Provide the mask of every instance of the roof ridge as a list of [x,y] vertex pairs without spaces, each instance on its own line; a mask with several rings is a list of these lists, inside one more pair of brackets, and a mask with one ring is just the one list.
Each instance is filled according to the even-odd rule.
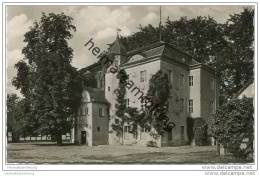
[[89,70],[90,69],[97,67],[100,65],[100,62],[96,62],[94,63],[89,65],[83,68],[79,69],[80,74],[81,73]]
[[166,42],[164,43],[173,49],[177,50],[177,51],[182,53],[189,57],[190,57],[196,61],[196,62],[201,63],[201,62],[197,60],[198,59],[188,53],[179,48],[171,43]]
[[127,55],[131,55],[136,54],[139,52],[143,51],[144,50],[148,50],[153,48],[158,47],[164,44],[166,42],[159,41],[157,42],[151,43],[145,46],[140,47],[132,50],[129,50],[127,53]]

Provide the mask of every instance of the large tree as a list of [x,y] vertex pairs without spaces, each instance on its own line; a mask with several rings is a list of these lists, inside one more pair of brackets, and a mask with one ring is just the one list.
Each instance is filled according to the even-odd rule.
[[250,9],[244,9],[244,11],[238,14],[231,15],[224,26],[224,36],[227,42],[227,47],[223,48],[222,52],[218,55],[222,58],[218,65],[221,72],[221,90],[224,97],[222,98],[226,99],[230,98],[235,94],[250,80],[254,78],[254,43],[253,45],[254,39],[254,10]]
[[58,144],[62,144],[61,135],[69,131],[73,123],[73,117],[80,102],[82,87],[81,78],[77,71],[71,64],[73,53],[72,48],[68,46],[68,40],[73,37],[71,31],[76,31],[75,27],[72,23],[72,18],[63,14],[65,13],[57,14],[51,13],[47,15],[43,12],[41,19],[33,25],[25,35],[24,41],[26,44],[22,51],[24,55],[24,59],[16,64],[18,71],[18,75],[14,78],[13,83],[16,87],[21,89],[21,93],[31,102],[30,111],[31,116],[25,121],[29,124],[33,124],[33,133],[46,133],[51,134],[56,137]]
[[222,25],[217,23],[212,17],[205,17],[200,16],[191,19],[187,19],[187,17],[183,17],[176,21],[172,21],[168,18],[166,22],[164,38],[168,38],[169,42],[180,48],[194,57],[201,63],[211,64],[215,62],[214,58],[220,51],[223,47],[225,43],[223,36],[223,29]]
[[21,126],[17,120],[18,116],[17,106],[19,101],[19,99],[16,94],[8,94],[7,97],[7,131],[12,133],[12,142],[15,142],[19,141],[19,135],[21,127]]
[[30,107],[31,103],[29,102],[27,98],[20,98],[15,94],[8,94],[7,97],[7,130],[8,132],[12,132],[12,140],[13,142],[17,142],[19,141],[19,137],[22,135],[24,136],[28,134],[28,135],[33,134],[33,130],[34,123],[32,120],[30,112]]
[[[213,67],[219,72],[221,77],[220,82],[221,104],[231,97],[244,85],[246,81],[253,78],[253,70],[254,66],[253,57],[254,51],[253,47],[254,35],[254,26],[253,22],[254,16],[254,9],[245,8],[242,13],[231,15],[230,18],[224,23],[219,23],[211,17],[204,17],[200,16],[193,18],[182,17],[177,20],[171,20],[169,17],[161,28],[162,38],[163,41],[168,42],[174,45],[178,48],[186,52],[195,58],[200,62]],[[144,26],[140,26],[137,32],[130,36],[123,38],[123,42],[128,50],[135,49],[159,41],[159,28],[150,25]]]
[[[182,17],[178,20],[172,20],[168,17],[165,23],[161,28],[162,38],[163,41],[168,42],[172,44],[193,56],[198,60],[203,63],[210,63],[215,61],[213,59],[226,43],[223,37],[223,25],[219,24],[211,17],[206,17],[198,16],[198,17],[190,19],[186,17]],[[128,49],[135,49],[141,46],[144,46],[159,41],[159,28],[154,26],[150,25],[144,26],[139,25],[139,31],[128,37],[124,38],[124,41]]]

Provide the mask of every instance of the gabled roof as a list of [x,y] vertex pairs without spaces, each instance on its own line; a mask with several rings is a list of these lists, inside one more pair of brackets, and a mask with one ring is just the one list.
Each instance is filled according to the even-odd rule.
[[[120,37],[118,36],[115,41],[111,44],[110,45],[108,54],[118,54],[123,55],[128,57],[126,61],[122,63],[122,66],[129,65],[146,60],[148,60],[151,58],[158,57],[171,59],[185,65],[190,66],[198,64],[200,64],[195,58],[179,49],[176,47],[168,43],[160,41],[143,47],[132,50],[127,52],[126,49],[121,41]],[[80,72],[84,72],[88,71],[92,72],[94,71],[101,70],[101,64],[97,62],[91,65],[80,70]]]
[[102,65],[98,62],[95,63],[90,65],[79,70],[79,72],[83,74],[84,73],[87,71],[94,72],[98,71],[102,69],[101,66]]
[[87,87],[86,89],[89,93],[91,101],[92,102],[98,103],[102,103],[109,104],[108,100],[105,97],[105,91],[101,89],[97,88],[93,88]]

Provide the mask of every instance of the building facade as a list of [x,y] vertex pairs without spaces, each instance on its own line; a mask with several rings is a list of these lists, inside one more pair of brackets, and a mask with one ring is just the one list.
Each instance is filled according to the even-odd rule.
[[[155,141],[158,146],[171,146],[187,144],[188,140],[187,133],[187,118],[202,118],[206,120],[216,109],[218,102],[218,83],[217,74],[215,70],[198,62],[191,56],[169,44],[164,42],[159,42],[131,51],[127,51],[121,42],[119,37],[110,46],[108,54],[113,58],[113,64],[109,67],[114,67],[125,70],[133,84],[132,88],[127,88],[125,99],[129,107],[135,107],[141,111],[144,105],[139,98],[145,95],[149,87],[149,81],[159,70],[168,75],[170,86],[169,105],[167,115],[170,120],[168,120],[176,125],[172,130],[164,133],[155,139],[151,134],[152,128],[142,128],[138,126],[137,133],[131,133],[132,124],[125,124],[124,129],[124,135],[118,135],[112,128],[112,124],[117,123],[121,119],[115,116],[116,108],[116,96],[115,91],[118,87],[118,80],[115,73],[111,73],[108,68],[103,77],[98,76],[102,72],[100,64],[95,64],[91,66],[87,67],[81,70],[87,75],[93,75],[97,80],[96,84],[97,90],[102,90],[104,93],[104,101],[109,102],[103,106],[108,109],[107,121],[99,125],[108,125],[105,128],[108,135],[102,134],[104,140],[109,144],[115,145],[122,143],[122,136],[125,144],[146,145],[150,141]],[[102,120],[91,113],[92,122],[94,118],[95,124]],[[81,106],[91,106],[96,108],[97,104],[93,104],[89,105],[83,101]],[[87,132],[93,134],[97,132],[92,128]],[[80,131],[74,136],[79,136]],[[87,142],[90,146],[91,141]],[[93,141],[91,145],[95,145]]]
[[74,135],[73,141],[74,143],[79,144],[86,144],[90,146],[97,145],[104,145],[108,144],[109,126],[109,103],[105,98],[105,94],[103,90],[96,88],[91,88],[87,87],[89,88],[85,88],[82,94],[82,99],[80,107],[78,108],[78,112],[75,121],[74,129],[72,129],[73,137]]

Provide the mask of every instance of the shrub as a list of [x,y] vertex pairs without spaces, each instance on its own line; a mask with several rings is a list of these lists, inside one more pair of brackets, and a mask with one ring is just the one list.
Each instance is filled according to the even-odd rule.
[[209,144],[207,142],[207,125],[204,119],[200,118],[196,118],[198,119],[194,119],[193,133],[194,133],[195,144],[199,146],[205,145]]
[[153,141],[148,141],[146,145],[148,146],[146,147],[158,147],[157,142]]
[[187,125],[187,131],[188,143],[191,144],[192,140],[194,137],[193,127],[194,123],[193,119],[191,117],[187,117],[186,123]]
[[[254,129],[254,114],[253,99],[244,97],[241,99],[233,99],[228,102],[220,107],[216,112],[214,120],[213,129],[213,134],[217,141],[225,147],[229,153],[238,158],[246,158],[253,155],[253,151]],[[244,147],[241,146],[244,145]]]

